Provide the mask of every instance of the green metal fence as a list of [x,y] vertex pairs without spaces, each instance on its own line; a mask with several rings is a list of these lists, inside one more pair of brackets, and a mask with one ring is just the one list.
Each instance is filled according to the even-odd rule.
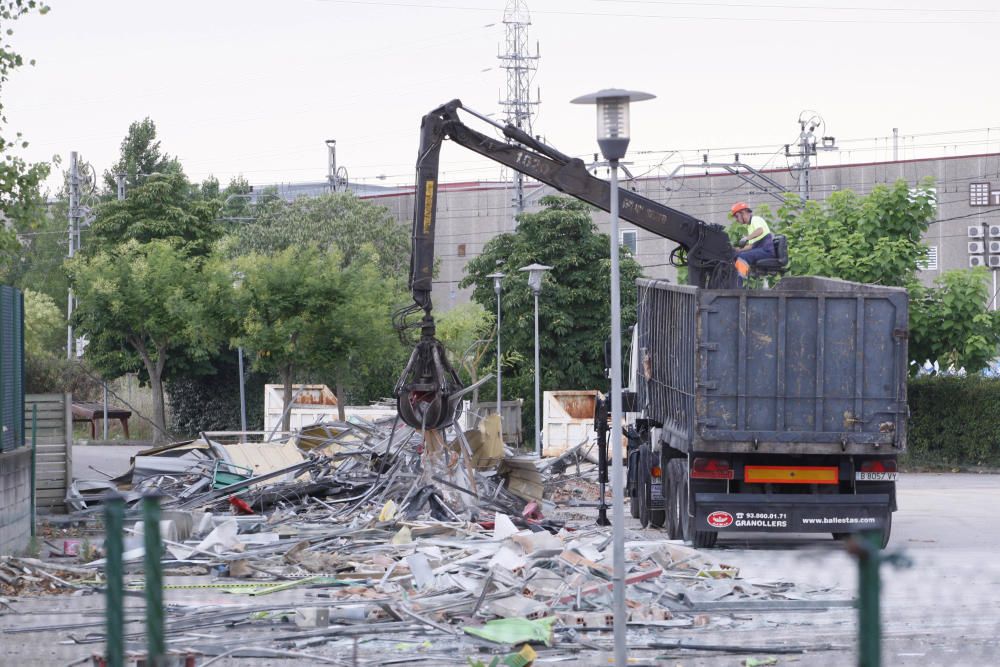
[[9,451],[25,445],[24,399],[23,294],[18,290],[8,286],[0,286],[0,451]]

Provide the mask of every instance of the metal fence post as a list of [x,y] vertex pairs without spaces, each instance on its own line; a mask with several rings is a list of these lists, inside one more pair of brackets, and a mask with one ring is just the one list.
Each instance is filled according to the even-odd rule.
[[124,639],[123,634],[124,616],[123,569],[123,537],[125,506],[124,498],[116,493],[106,498],[104,506],[105,523],[106,581],[106,651],[107,667],[124,667]]
[[881,557],[880,550],[881,534],[877,531],[865,531],[860,534],[857,552],[859,571],[858,661],[859,667],[881,667],[880,621],[880,571]]
[[36,480],[37,458],[37,403],[35,403],[32,410],[31,451],[31,468],[30,491],[31,496],[30,503],[31,537],[36,538]]
[[147,645],[148,657],[147,664],[151,667],[160,667],[165,664],[165,645],[163,615],[163,602],[160,524],[160,499],[158,495],[152,494],[143,497],[142,502],[144,529],[144,544],[145,548],[144,561]]

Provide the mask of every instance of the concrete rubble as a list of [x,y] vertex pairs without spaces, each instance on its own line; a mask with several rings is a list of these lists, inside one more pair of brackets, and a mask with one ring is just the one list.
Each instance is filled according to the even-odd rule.
[[[504,449],[495,418],[469,434],[420,433],[393,420],[353,420],[348,423],[326,422],[268,439],[270,434],[212,434],[139,453],[129,473],[108,483],[77,483],[68,499],[76,525],[93,535],[89,540],[45,540],[48,558],[6,558],[0,561],[0,627],[7,642],[17,635],[56,631],[86,659],[102,653],[105,631],[101,616],[66,617],[60,625],[44,625],[25,611],[36,596],[100,597],[104,578],[100,504],[110,489],[123,494],[130,508],[145,494],[160,493],[166,640],[174,655],[195,656],[196,664],[244,664],[247,659],[302,658],[306,664],[589,664],[606,663],[611,649],[612,532],[594,525],[592,506],[596,500],[596,468],[581,445],[552,460],[516,455]],[[737,570],[679,542],[629,532],[625,551],[630,650],[653,663],[665,653],[746,653],[753,639],[723,644],[697,641],[703,628],[728,629],[747,624],[739,614],[786,603],[820,609],[849,603],[790,583],[745,581]],[[133,510],[126,523],[124,557],[127,562],[125,636],[127,650],[141,655],[145,632],[139,611],[144,583],[142,522]],[[821,651],[830,647],[777,645],[751,647],[770,653]],[[1,617],[22,613],[16,625]]]

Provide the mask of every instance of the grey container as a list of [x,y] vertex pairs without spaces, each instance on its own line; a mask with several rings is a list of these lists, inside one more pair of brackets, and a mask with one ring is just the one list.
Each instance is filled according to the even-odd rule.
[[908,303],[906,289],[874,286],[822,278],[784,278],[772,290],[709,290],[648,280],[639,280],[637,393],[647,417],[662,424],[661,440],[679,451],[844,454],[895,454],[906,449],[906,406]]

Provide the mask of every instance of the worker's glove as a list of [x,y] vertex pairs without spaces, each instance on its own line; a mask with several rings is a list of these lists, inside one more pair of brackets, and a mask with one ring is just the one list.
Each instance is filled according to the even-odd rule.
[[748,237],[743,237],[739,239],[738,244],[739,247],[743,247],[747,245],[749,241]]

